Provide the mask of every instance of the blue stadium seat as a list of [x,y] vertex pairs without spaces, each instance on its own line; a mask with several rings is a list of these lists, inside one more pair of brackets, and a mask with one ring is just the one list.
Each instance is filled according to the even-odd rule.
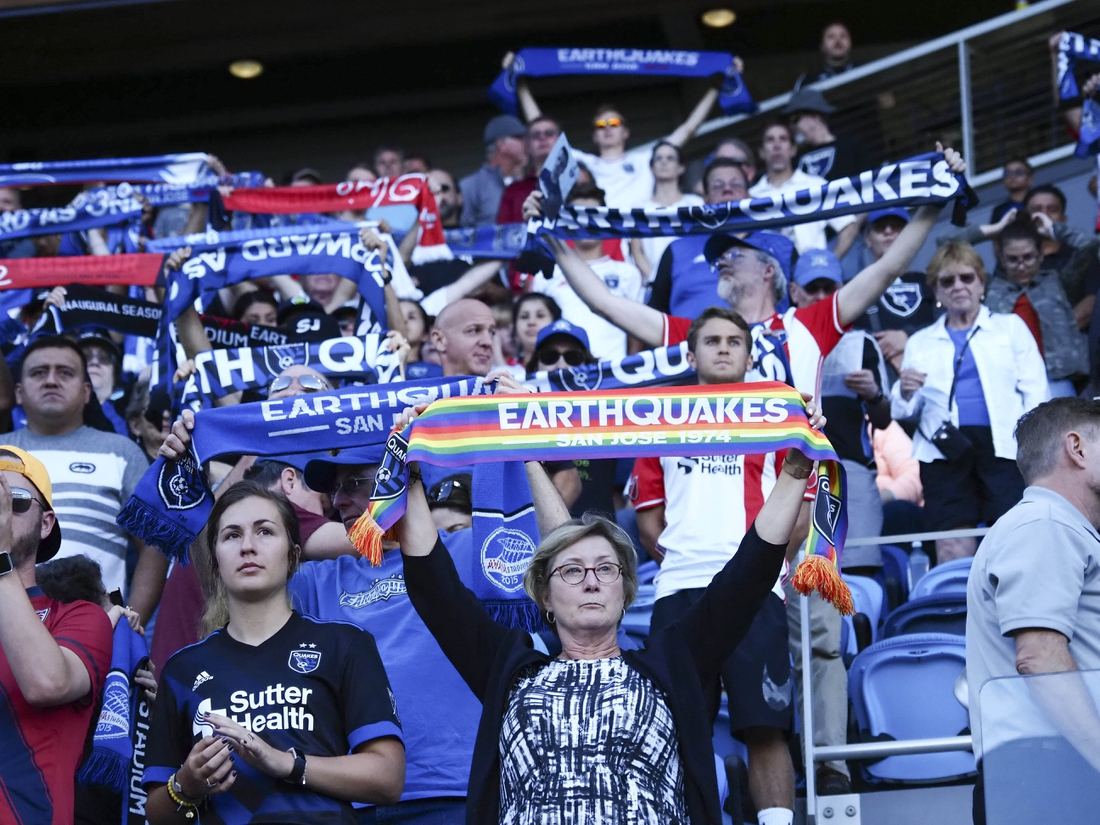
[[[853,662],[849,674],[848,691],[862,741],[905,740],[953,736],[965,733],[969,725],[968,713],[953,696],[953,684],[965,665],[965,638],[948,634],[922,633],[883,640],[862,651]],[[862,766],[864,777],[871,782],[902,782],[917,783],[952,780],[972,775],[975,771],[974,756],[966,751],[889,757]]]
[[917,582],[910,595],[910,599],[915,599],[933,595],[955,594],[960,593],[965,595],[969,573],[973,563],[973,557],[967,557],[949,561],[932,568]]
[[920,633],[946,633],[965,636],[966,613],[966,594],[949,594],[929,596],[915,600],[911,600],[894,610],[886,617],[883,627],[882,638],[887,639],[907,634]]
[[909,558],[905,550],[895,545],[881,545],[881,551],[883,559],[883,566],[880,574],[875,577],[882,586],[887,598],[887,605],[889,609],[894,609],[909,599]]
[[[881,584],[875,579],[864,576],[850,576],[842,574],[842,578],[848,585],[851,592],[856,613],[865,615],[869,621],[872,633],[872,641],[877,639],[885,598]],[[850,664],[853,657],[859,652],[853,617],[845,615],[842,619],[842,629],[841,652],[846,664]]]

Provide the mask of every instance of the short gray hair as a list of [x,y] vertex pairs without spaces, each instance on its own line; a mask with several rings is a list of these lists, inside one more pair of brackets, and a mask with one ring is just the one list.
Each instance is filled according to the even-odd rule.
[[[525,591],[538,607],[543,619],[548,620],[542,601],[549,590],[549,581],[552,571],[549,566],[555,557],[581,540],[590,536],[602,537],[611,545],[622,568],[624,599],[624,609],[629,607],[636,597],[638,588],[637,567],[637,555],[631,539],[616,523],[594,513],[585,513],[582,517],[573,519],[557,527],[541,541],[524,575],[523,583]],[[554,625],[547,621],[548,626],[553,629]]]
[[1016,425],[1014,435],[1017,441],[1017,464],[1025,483],[1029,485],[1053,472],[1057,468],[1059,454],[1065,434],[1086,430],[1089,438],[1100,436],[1100,401],[1072,397],[1053,399],[1043,403],[1021,416]]
[[754,250],[757,258],[760,263],[765,266],[772,265],[775,269],[775,274],[773,278],[773,290],[775,297],[775,301],[778,303],[782,301],[787,291],[787,280],[782,267],[777,259],[769,253],[759,250]]

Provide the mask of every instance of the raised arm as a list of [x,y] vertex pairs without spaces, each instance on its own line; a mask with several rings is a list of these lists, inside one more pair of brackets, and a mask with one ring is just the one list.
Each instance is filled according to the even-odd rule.
[[706,91],[690,114],[687,119],[666,138],[668,142],[678,147],[689,141],[705,120],[710,110],[718,98],[718,88],[711,88]]
[[[541,115],[541,111],[530,90],[526,78],[518,77],[516,84],[516,96],[524,119],[528,124]],[[502,69],[509,70],[515,58],[515,52],[507,52],[502,61]]]
[[[867,308],[881,297],[892,282],[905,271],[927,238],[943,206],[922,206],[880,260],[864,269],[838,292],[838,311],[840,323],[845,326],[852,324]],[[965,173],[966,166],[960,154],[951,148],[945,149],[937,142],[936,149],[943,153],[951,171],[957,174]]]

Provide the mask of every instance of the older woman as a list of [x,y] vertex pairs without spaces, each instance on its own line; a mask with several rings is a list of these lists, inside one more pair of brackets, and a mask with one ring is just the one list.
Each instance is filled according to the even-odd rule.
[[[748,629],[779,574],[787,544],[797,520],[812,462],[792,449],[770,495],[736,555],[714,579],[699,602],[680,621],[650,636],[644,651],[621,651],[617,643],[617,627],[637,591],[636,554],[628,537],[611,521],[591,515],[564,523],[543,539],[524,577],[524,585],[561,641],[561,654],[553,659],[533,649],[530,634],[507,629],[493,622],[461,581],[434,528],[422,487],[414,481],[409,492],[408,509],[398,528],[408,593],[418,613],[484,707],[467,790],[467,823],[552,825],[584,822],[717,824],[721,818],[711,744],[711,728],[701,685],[712,679]],[[824,423],[815,409],[809,409],[813,427]]]
[[400,797],[404,778],[404,751],[392,692],[372,637],[355,626],[306,618],[291,609],[286,585],[297,566],[301,550],[297,517],[287,499],[252,482],[242,482],[227,490],[215,504],[207,524],[206,541],[218,587],[205,616],[211,635],[171,657],[164,667],[150,730],[144,784],[148,791],[147,814],[152,824],[179,822],[213,822],[348,823],[357,822],[351,802],[394,803]]
[[[1020,416],[1049,397],[1044,363],[1031,332],[1018,315],[992,313],[982,303],[987,277],[981,258],[971,246],[958,240],[942,245],[928,264],[927,278],[946,314],[932,325],[914,334],[906,344],[899,380],[891,391],[892,413],[896,420],[917,419],[913,455],[919,460],[928,528],[938,531],[973,527],[983,521],[991,524],[1019,500],[1025,486],[1015,463],[1016,447],[1013,427]],[[972,554],[977,550],[975,538],[937,540],[936,549],[939,562]]]

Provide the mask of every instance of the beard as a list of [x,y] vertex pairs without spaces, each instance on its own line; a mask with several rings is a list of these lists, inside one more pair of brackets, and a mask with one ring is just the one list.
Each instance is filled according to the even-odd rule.
[[40,543],[38,531],[36,530],[23,535],[13,536],[13,544],[11,553],[15,567],[21,567],[27,560],[35,557]]

